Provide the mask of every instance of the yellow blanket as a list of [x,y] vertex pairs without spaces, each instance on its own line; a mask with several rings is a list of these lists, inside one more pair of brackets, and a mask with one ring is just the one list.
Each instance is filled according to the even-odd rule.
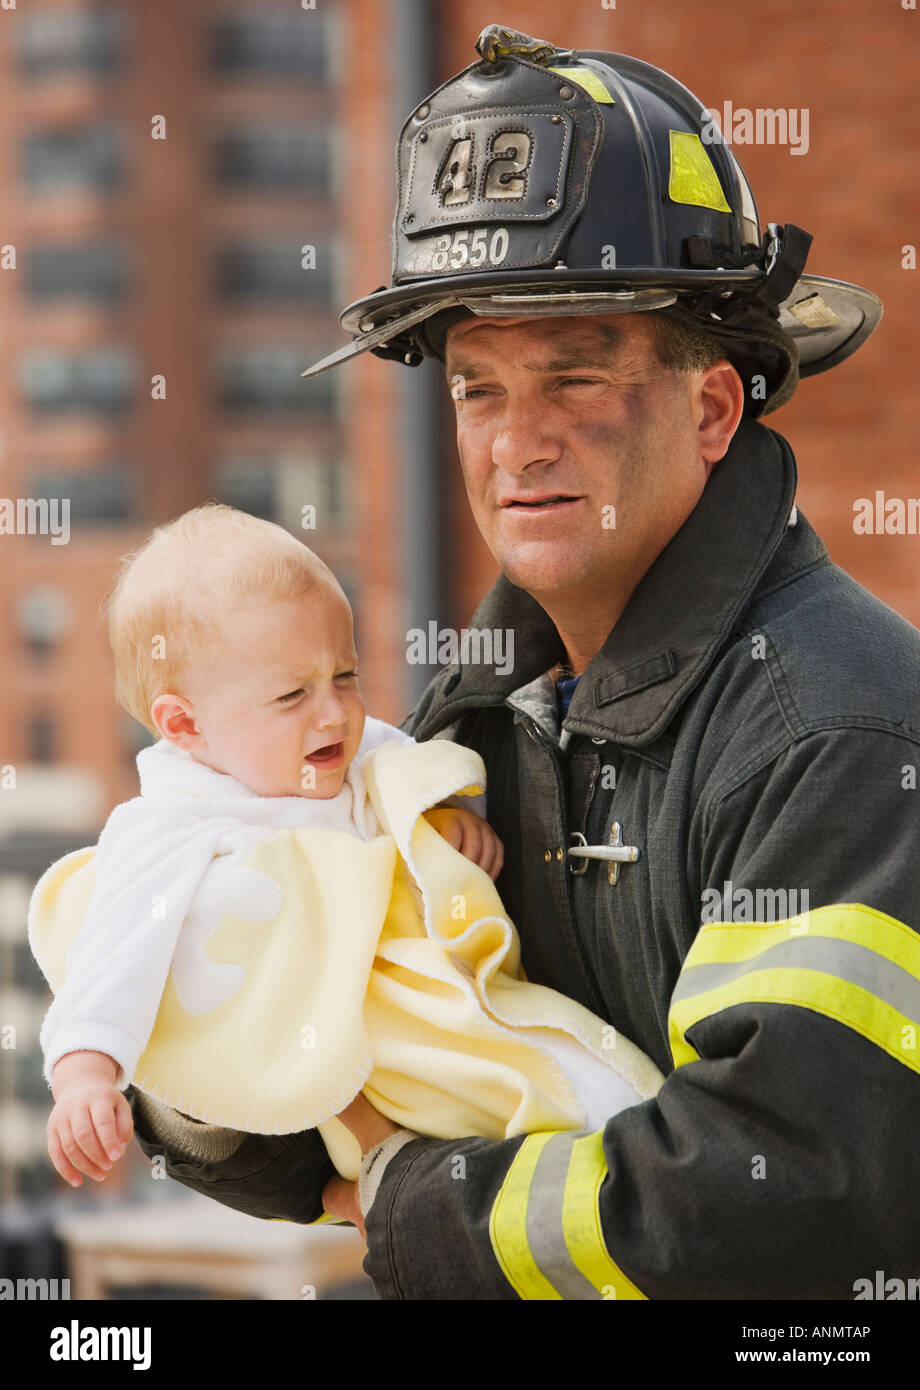
[[[630,1082],[642,1100],[657,1093],[662,1076],[646,1056],[579,1004],[522,978],[518,937],[487,874],[450,847],[422,814],[452,794],[481,792],[485,773],[479,755],[452,742],[438,740],[415,746],[384,745],[361,767],[382,833],[370,842],[319,828],[278,830],[255,841],[245,865],[281,889],[281,907],[268,922],[226,913],[203,946],[209,961],[242,967],[242,982],[229,998],[204,1013],[187,1013],[170,977],[132,1083],[193,1118],[242,1130],[275,1134],[318,1127],[340,1172],[354,1178],[361,1158],[350,1134],[335,1117],[360,1091],[393,1122],[438,1138],[476,1134],[497,1139],[536,1130],[581,1129],[586,1118],[572,1085],[542,1041],[561,1033]],[[35,892],[32,948],[53,990],[59,988],[94,885],[93,847],[70,854],[48,871]]]

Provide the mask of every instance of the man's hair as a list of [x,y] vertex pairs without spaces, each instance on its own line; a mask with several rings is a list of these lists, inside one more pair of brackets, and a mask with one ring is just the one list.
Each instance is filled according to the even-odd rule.
[[182,693],[197,659],[220,638],[221,616],[234,606],[251,598],[294,600],[323,587],[343,592],[331,571],[311,550],[282,527],[220,503],[210,501],[155,529],[143,544],[122,558],[115,584],[103,600],[99,613],[106,621],[115,664],[115,693],[118,703],[153,734],[158,734],[149,712],[153,701],[164,692]]
[[693,328],[668,317],[666,313],[651,310],[646,316],[652,331],[652,340],[659,363],[667,369],[683,373],[705,370],[719,360],[726,357],[725,347],[712,335],[701,329]]

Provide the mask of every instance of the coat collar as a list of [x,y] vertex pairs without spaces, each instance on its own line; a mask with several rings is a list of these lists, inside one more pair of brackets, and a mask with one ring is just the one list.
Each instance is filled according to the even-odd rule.
[[[784,438],[756,421],[743,419],[723,460],[714,469],[696,508],[642,579],[604,645],[587,668],[572,699],[565,725],[571,732],[610,738],[627,746],[641,746],[657,738],[704,675],[750,601],[788,530],[797,477],[794,455]],[[471,627],[515,630],[514,670],[500,677],[491,665],[453,665],[441,677],[441,690],[414,731],[417,738],[427,738],[471,709],[498,704],[565,657],[561,639],[545,611],[526,593],[502,576],[478,609]],[[796,555],[779,561],[783,570],[801,568],[827,558],[822,542],[800,515],[794,534]]]

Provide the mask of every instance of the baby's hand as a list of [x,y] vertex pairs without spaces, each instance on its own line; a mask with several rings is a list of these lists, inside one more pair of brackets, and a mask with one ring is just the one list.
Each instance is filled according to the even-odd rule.
[[66,1181],[76,1188],[82,1184],[80,1171],[100,1182],[115,1160],[122,1156],[134,1132],[130,1108],[124,1094],[114,1083],[119,1068],[113,1059],[104,1054],[86,1051],[67,1054],[54,1066],[52,1086],[56,1102],[47,1125],[48,1151],[55,1168]]
[[492,827],[482,818],[472,811],[446,807],[439,807],[425,813],[426,818],[443,837],[457,850],[488,873],[494,882],[502,868],[504,855],[502,842]]

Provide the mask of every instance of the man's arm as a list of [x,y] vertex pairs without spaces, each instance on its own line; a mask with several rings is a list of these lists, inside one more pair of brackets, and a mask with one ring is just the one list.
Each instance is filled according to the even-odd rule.
[[[367,1218],[368,1269],[382,1298],[822,1298],[853,1299],[859,1278],[920,1276],[920,1211],[908,1175],[920,1143],[920,879],[915,866],[920,833],[920,792],[905,788],[902,769],[920,763],[917,740],[867,729],[811,734],[699,812],[702,884],[752,891],[754,921],[736,901],[733,924],[705,923],[684,965],[672,1002],[672,1047],[677,1065],[654,1100],[620,1113],[597,1135],[543,1134],[496,1144],[480,1140],[410,1143],[391,1159]],[[764,923],[764,894],[780,889],[808,890],[809,917]]]
[[256,1217],[310,1224],[324,1219],[321,1191],[336,1172],[317,1130],[277,1136],[253,1134],[213,1126],[193,1120],[130,1086],[125,1093],[131,1105],[137,1142],[147,1158],[164,1163],[166,1176],[227,1206]]

